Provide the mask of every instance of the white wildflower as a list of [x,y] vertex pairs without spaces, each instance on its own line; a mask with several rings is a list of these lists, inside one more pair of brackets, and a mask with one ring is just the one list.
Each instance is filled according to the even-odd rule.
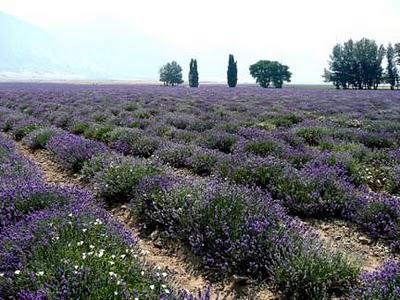
[[14,273],[17,275],[18,275],[22,272],[20,270],[16,270]]
[[103,256],[104,254],[105,249],[104,251],[104,249],[100,249],[98,256],[99,258]]
[[154,290],[155,286],[154,285],[150,285],[150,289],[153,290]]
[[44,274],[44,272],[42,271],[40,271],[36,274],[39,276],[43,276]]

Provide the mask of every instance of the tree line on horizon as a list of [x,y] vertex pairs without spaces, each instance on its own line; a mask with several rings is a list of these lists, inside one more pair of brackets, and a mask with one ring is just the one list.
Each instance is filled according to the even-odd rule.
[[[261,87],[266,88],[270,87],[271,81],[275,88],[282,88],[284,81],[289,82],[292,74],[289,71],[289,67],[276,61],[261,60],[256,63],[251,65],[249,69],[252,76]],[[161,67],[159,71],[160,77],[160,81],[163,82],[164,86],[174,86],[183,83],[182,74],[182,68],[176,61],[172,61]],[[227,85],[232,88],[236,87],[238,79],[237,61],[235,61],[234,57],[231,53],[228,58],[227,79]],[[188,81],[190,87],[197,88],[199,85],[199,75],[197,67],[197,59],[191,59],[189,67]]]
[[[338,89],[378,89],[379,85],[384,84],[389,85],[391,90],[400,89],[400,74],[399,70],[400,62],[400,42],[393,46],[390,42],[386,48],[382,45],[378,45],[375,40],[364,38],[358,41],[349,40],[341,44],[336,44],[333,48],[329,62],[329,68],[324,70],[323,78],[326,82],[330,82]],[[256,63],[251,65],[249,69],[251,75],[261,87],[266,88],[272,85],[276,88],[282,88],[284,82],[290,82],[292,73],[289,71],[289,67],[276,61],[260,60]],[[182,74],[182,68],[175,60],[164,65],[160,70],[160,80],[166,86],[174,86],[183,83]],[[230,87],[236,87],[238,79],[237,61],[235,61],[234,57],[231,53],[228,58],[227,79],[227,85]],[[190,86],[195,88],[199,86],[199,73],[197,67],[197,59],[191,59],[189,69],[188,81]],[[381,66],[384,61],[386,61],[386,67]]]
[[[388,84],[391,90],[400,88],[400,79],[398,65],[400,65],[400,43],[396,43],[394,47],[390,42],[386,48],[382,45],[378,46],[375,40],[364,38],[358,41],[354,41],[351,39],[344,43],[335,45],[330,56],[329,65],[329,69],[325,69],[323,76],[326,82],[330,82],[338,89],[378,89],[380,84]],[[386,68],[381,67],[386,57]]]

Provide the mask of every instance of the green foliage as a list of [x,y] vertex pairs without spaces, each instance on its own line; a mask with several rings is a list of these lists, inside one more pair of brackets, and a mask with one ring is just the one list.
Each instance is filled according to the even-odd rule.
[[89,128],[90,124],[88,122],[78,121],[74,121],[71,127],[71,132],[77,134],[83,134],[85,130],[87,130]]
[[311,146],[314,146],[319,145],[323,136],[325,136],[329,134],[329,129],[321,127],[305,127],[297,129],[296,134],[301,137],[304,138],[305,142]]
[[231,54],[230,53],[228,63],[227,78],[227,82],[229,87],[236,87],[238,78],[237,77],[237,61],[234,60],[234,56]]
[[193,171],[195,173],[202,176],[205,175],[210,175],[214,169],[217,163],[218,159],[217,160],[217,155],[211,152],[207,152],[202,149],[203,150],[198,150],[194,152],[190,158],[189,166]]
[[23,141],[29,148],[33,150],[38,149],[45,149],[49,139],[58,134],[62,134],[63,132],[62,130],[55,128],[47,127],[43,127],[45,128],[40,128],[33,131],[24,138]]
[[197,60],[195,59],[191,59],[190,63],[189,80],[189,86],[192,87],[198,87],[199,85],[199,76],[197,68]]
[[349,287],[355,283],[360,272],[360,270],[356,263],[352,262],[345,254],[338,252],[333,252],[322,249],[316,251],[300,251],[295,255],[291,255],[289,261],[285,264],[277,268],[275,280],[279,288],[295,299],[329,299],[333,293],[340,294],[346,291]]
[[18,129],[13,129],[12,132],[16,140],[18,141],[20,140],[30,133],[39,128],[41,128],[41,125],[35,124],[30,124],[25,126],[17,128]]
[[338,44],[333,48],[329,64],[329,70],[325,70],[324,77],[326,82],[332,82],[337,89],[341,88],[346,89],[351,87],[361,89],[377,89],[383,78],[383,69],[381,65],[385,54],[385,50],[383,46],[378,46],[374,40],[364,38],[354,43],[351,39],[342,45]]
[[167,146],[157,151],[155,154],[159,159],[165,163],[167,163],[174,167],[178,168],[182,167],[186,167],[188,158],[192,155],[192,149],[190,146],[177,144],[175,145]]
[[163,66],[159,71],[160,75],[160,81],[164,83],[164,85],[168,86],[170,85],[175,86],[175,85],[183,83],[182,76],[182,69],[180,65],[175,61],[170,62],[172,63],[168,63]]
[[115,128],[111,125],[103,124],[99,124],[95,123],[90,125],[84,129],[83,135],[85,138],[97,140],[103,142],[107,142],[109,137],[110,132]]
[[[67,292],[69,299],[119,299],[125,293],[130,293],[144,299],[158,299],[160,294],[165,294],[166,287],[160,279],[155,275],[155,271],[142,269],[136,249],[128,247],[118,233],[110,230],[101,220],[91,216],[87,216],[80,218],[73,216],[66,216],[37,221],[34,238],[38,241],[47,241],[42,243],[37,242],[31,250],[31,256],[25,270],[10,280],[8,293],[17,295],[18,291],[31,290],[45,290],[49,299],[59,299],[60,291]],[[65,288],[65,282],[68,282],[68,286],[74,288]],[[51,236],[49,236],[49,228],[51,228]]]
[[217,132],[207,132],[205,136],[203,138],[202,142],[204,146],[210,149],[215,149],[225,153],[231,153],[236,142],[237,142],[238,138],[238,137],[232,134],[226,133],[225,134]]
[[94,162],[89,162],[84,172],[89,176],[94,173],[92,181],[98,189],[101,196],[102,196],[109,202],[119,202],[127,200],[138,183],[143,179],[148,176],[160,174],[163,171],[158,167],[144,160],[134,159],[127,157],[103,158],[94,157]]
[[245,151],[251,153],[262,156],[266,156],[271,155],[276,152],[279,152],[280,148],[280,145],[274,141],[270,140],[261,140],[263,141],[258,141],[248,142],[245,147]]
[[256,63],[250,66],[250,73],[252,77],[256,79],[256,82],[260,84],[260,86],[264,88],[268,88],[272,80],[273,85],[277,88],[282,88],[282,86],[284,81],[290,82],[291,74],[289,71],[289,67],[281,64],[278,62],[265,60],[261,60]]
[[387,65],[385,77],[385,82],[389,84],[391,89],[393,90],[398,82],[399,82],[399,75],[395,60],[395,50],[390,42],[387,48],[386,58],[387,56]]

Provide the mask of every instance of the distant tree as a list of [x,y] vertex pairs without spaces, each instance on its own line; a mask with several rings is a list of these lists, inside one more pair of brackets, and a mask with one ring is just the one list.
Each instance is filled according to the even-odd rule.
[[400,66],[400,43],[396,43],[398,44],[395,44],[395,50],[397,58],[397,64],[399,64]]
[[195,59],[191,59],[190,63],[189,80],[189,86],[192,87],[198,87],[199,85],[199,77],[197,67],[197,60]]
[[291,75],[293,75],[289,71],[289,67],[278,62],[265,60],[261,60],[249,67],[251,76],[256,79],[256,82],[260,84],[260,86],[264,88],[268,88],[271,82],[272,82],[275,88],[282,88],[284,81],[290,82]]
[[229,56],[227,75],[227,80],[229,88],[230,87],[236,87],[237,83],[237,63],[234,59],[234,57],[231,53]]
[[168,86],[170,85],[174,86],[178,84],[180,84],[184,82],[182,79],[182,69],[180,65],[175,61],[170,62],[172,63],[168,63],[161,67],[159,71],[160,75],[160,81],[164,83],[164,86]]
[[391,90],[394,90],[395,87],[398,82],[398,76],[399,78],[398,70],[396,64],[396,59],[395,54],[396,56],[395,50],[392,45],[393,44],[389,43],[386,54],[387,61],[387,65],[385,77],[385,81],[390,85]]
[[323,76],[324,77],[326,82],[332,82],[334,86],[338,89],[341,87],[345,89],[347,88],[347,84],[345,80],[344,72],[344,55],[343,46],[337,43],[334,47],[330,56],[329,68],[329,72],[326,68]]
[[354,43],[351,39],[342,45],[338,44],[333,48],[329,63],[329,70],[325,70],[323,76],[327,82],[332,82],[335,87],[346,89],[350,87],[361,89],[377,89],[383,78],[383,74],[382,61],[385,55],[385,50],[383,46],[378,46],[374,40],[364,38]]

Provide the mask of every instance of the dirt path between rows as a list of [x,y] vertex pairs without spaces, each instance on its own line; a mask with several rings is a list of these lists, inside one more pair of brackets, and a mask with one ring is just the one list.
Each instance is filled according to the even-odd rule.
[[349,254],[359,261],[363,271],[373,271],[380,267],[387,259],[395,258],[388,245],[380,241],[375,241],[370,238],[366,234],[362,232],[353,224],[351,224],[342,220],[320,220],[313,219],[303,221],[316,231],[327,246],[329,246],[334,249],[339,249]]
[[[213,284],[206,279],[202,274],[201,270],[196,269],[196,265],[188,261],[188,259],[184,251],[178,251],[172,252],[161,247],[151,239],[141,238],[139,232],[129,216],[129,210],[123,205],[110,211],[110,212],[116,220],[124,224],[127,229],[138,239],[138,247],[146,264],[160,267],[168,271],[171,275],[171,284],[180,289],[184,289],[192,293],[196,293],[200,290],[204,290],[205,287],[210,286],[211,290],[212,299],[251,299],[266,300],[277,299],[276,295],[268,289],[260,286],[246,285],[237,284],[234,280],[218,284]],[[55,162],[51,159],[51,154],[46,150],[37,150],[33,152],[21,142],[16,142],[16,149],[23,155],[35,163],[43,173],[44,178],[46,182],[63,186],[76,187],[86,190],[95,194],[95,191],[88,185],[83,184],[78,176],[69,173],[62,169],[60,165]]]

